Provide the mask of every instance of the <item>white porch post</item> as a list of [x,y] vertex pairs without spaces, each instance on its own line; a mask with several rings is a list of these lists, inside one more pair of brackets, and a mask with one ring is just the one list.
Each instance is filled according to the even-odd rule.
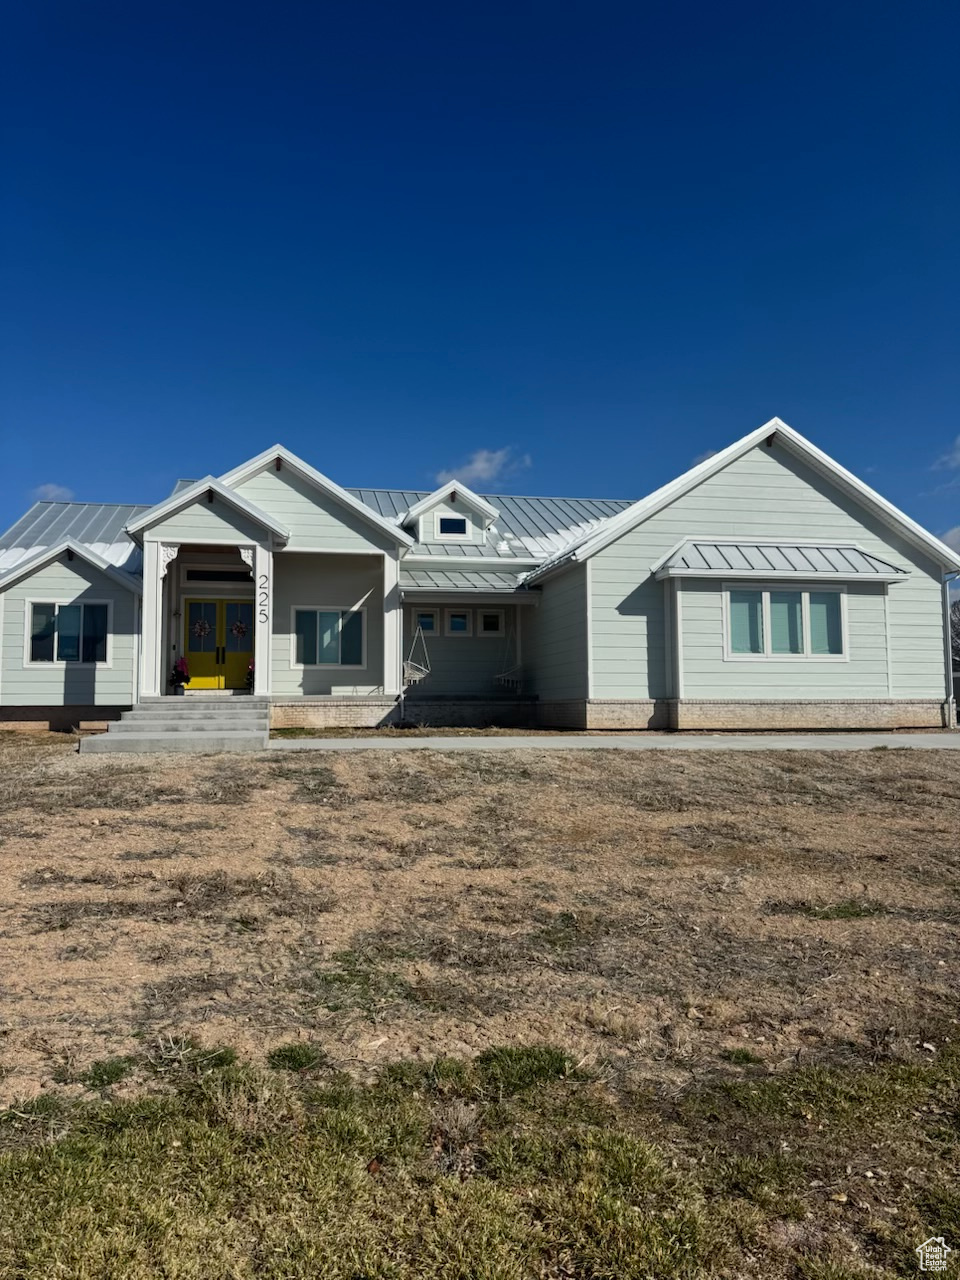
[[143,577],[142,632],[140,652],[141,668],[140,697],[158,697],[161,693],[161,655],[165,647],[161,638],[162,602],[162,562],[160,544],[153,540],[145,540],[143,546]]
[[401,691],[402,645],[402,621],[399,582],[399,551],[385,551],[383,561],[383,597],[384,619],[383,686],[385,695],[398,696]]
[[[258,545],[252,548],[252,565],[254,580],[254,606],[255,614],[254,695],[260,697],[270,696],[272,685],[272,653],[274,576],[273,553],[266,547]],[[241,554],[247,563],[247,549],[241,549]]]

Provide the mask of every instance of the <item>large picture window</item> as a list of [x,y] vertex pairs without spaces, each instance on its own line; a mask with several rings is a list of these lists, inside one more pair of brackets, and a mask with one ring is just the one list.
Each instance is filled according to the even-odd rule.
[[101,602],[64,603],[50,602],[33,602],[29,607],[29,663],[67,663],[85,665],[105,664],[108,658],[109,604]]
[[844,593],[841,589],[749,588],[730,586],[725,591],[727,656],[731,658],[845,658]]
[[310,607],[294,609],[294,663],[301,666],[335,666],[364,667],[364,611]]

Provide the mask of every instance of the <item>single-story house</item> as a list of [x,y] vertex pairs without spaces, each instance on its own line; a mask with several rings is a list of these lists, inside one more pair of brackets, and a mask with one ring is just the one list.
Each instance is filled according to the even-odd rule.
[[402,719],[437,724],[523,724],[592,729],[739,729],[940,726],[955,723],[949,636],[949,578],[960,571],[960,556],[776,417],[639,501],[480,495],[454,480],[431,492],[343,488],[279,444],[217,477],[181,482],[156,505],[39,502],[0,538],[0,719],[65,723],[105,719],[172,694],[171,673],[182,659],[190,694],[251,690],[268,708],[273,726],[378,725]]

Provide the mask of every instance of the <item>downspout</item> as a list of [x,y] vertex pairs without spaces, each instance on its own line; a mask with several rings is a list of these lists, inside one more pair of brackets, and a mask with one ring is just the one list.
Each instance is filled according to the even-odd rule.
[[944,706],[944,715],[945,727],[954,731],[958,730],[957,715],[957,706],[954,691],[953,660],[951,630],[951,617],[950,584],[960,579],[960,573],[956,572],[943,576],[944,635],[945,649],[946,699]]

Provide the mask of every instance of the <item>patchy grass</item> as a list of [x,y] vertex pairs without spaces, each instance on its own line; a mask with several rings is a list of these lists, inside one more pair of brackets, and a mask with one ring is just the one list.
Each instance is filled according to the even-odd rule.
[[115,1274],[139,1280],[171,1274],[205,1280],[255,1274],[285,1280],[371,1276],[452,1280],[635,1276],[891,1279],[915,1272],[915,1247],[932,1233],[957,1236],[959,1201],[948,1173],[960,1156],[960,1060],[952,1050],[923,1065],[793,1070],[780,1077],[691,1087],[677,1096],[618,1091],[603,1070],[586,1070],[558,1047],[497,1047],[475,1058],[393,1066],[365,1086],[337,1076],[316,1080],[309,1063],[287,1045],[269,1078],[227,1052],[174,1043],[144,1057],[142,1068],[161,1072],[166,1092],[139,1100],[84,1103],[45,1095],[0,1114],[0,1272],[30,1280]]
[[274,1069],[301,1073],[318,1070],[327,1065],[329,1060],[324,1050],[314,1043],[303,1041],[296,1041],[276,1047],[268,1052],[267,1057],[267,1064]]

